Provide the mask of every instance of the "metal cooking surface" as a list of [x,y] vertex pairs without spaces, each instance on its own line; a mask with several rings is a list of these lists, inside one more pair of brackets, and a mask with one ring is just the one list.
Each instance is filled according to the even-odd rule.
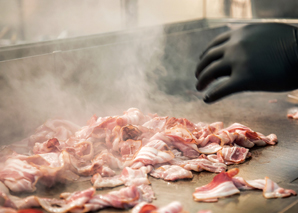
[[[200,100],[178,104],[173,104],[170,115],[163,111],[155,111],[162,116],[166,115],[180,117],[185,117],[194,122],[204,121],[205,122],[223,121],[226,127],[232,123],[238,122],[248,126],[254,130],[266,134],[275,133],[280,141],[277,145],[251,149],[252,155],[251,159],[242,164],[234,166],[229,166],[230,169],[236,167],[240,169],[239,175],[247,179],[254,179],[268,177],[279,184],[281,187],[288,188],[298,191],[298,181],[294,181],[298,176],[298,121],[288,119],[286,116],[288,110],[296,105],[288,102],[287,97],[285,93],[276,94],[272,93],[246,93],[239,95],[235,95],[212,105],[205,104]],[[281,199],[265,199],[262,195],[262,191],[255,190],[247,191],[242,191],[240,195],[235,195],[229,198],[221,199],[216,203],[201,203],[193,201],[192,194],[196,187],[209,183],[215,175],[214,173],[205,172],[195,173],[193,180],[185,180],[173,182],[167,182],[149,177],[151,183],[156,194],[157,199],[152,202],[158,206],[163,206],[174,200],[181,201],[185,209],[191,213],[195,213],[203,209],[210,209],[214,212],[294,212],[298,211],[298,202],[297,197],[293,197]],[[90,181],[84,181],[79,183],[75,183],[68,185],[60,185],[45,191],[39,187],[36,193],[37,196],[54,197],[58,197],[61,192],[70,191],[82,190],[91,186]],[[110,208],[99,211],[102,212],[129,212],[129,210],[125,211]],[[113,190],[118,190],[122,187],[105,190],[97,190],[97,193],[106,193]],[[270,103],[275,98],[276,102]]]

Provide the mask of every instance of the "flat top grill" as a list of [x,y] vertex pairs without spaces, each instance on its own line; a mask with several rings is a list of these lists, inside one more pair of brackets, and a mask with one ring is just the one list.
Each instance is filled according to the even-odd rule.
[[[238,176],[244,177],[247,180],[264,178],[267,176],[272,180],[276,182],[282,187],[292,189],[298,191],[298,157],[297,153],[298,147],[298,121],[294,120],[288,119],[286,115],[289,109],[295,107],[295,104],[288,102],[287,97],[285,93],[244,93],[240,95],[234,95],[212,105],[208,105],[199,100],[192,102],[188,107],[188,102],[185,103],[184,112],[184,116],[195,122],[203,121],[210,123],[216,121],[223,121],[226,127],[232,123],[238,122],[266,135],[274,132],[277,136],[280,142],[275,146],[257,147],[250,150],[253,157],[242,164],[227,167],[230,169],[236,167],[240,169]],[[194,178],[191,180],[181,180],[172,182],[168,182],[150,177],[148,177],[156,194],[157,199],[152,202],[158,206],[163,206],[173,201],[180,201],[183,205],[185,209],[191,213],[195,213],[204,209],[210,209],[213,213],[220,212],[295,212],[298,210],[297,197],[293,197],[281,199],[265,199],[262,194],[262,190],[253,190],[241,191],[241,194],[221,199],[216,203],[203,203],[193,201],[192,194],[196,187],[209,183],[216,174],[208,172],[202,172],[198,173],[194,172]],[[68,191],[70,192],[85,189],[91,186],[90,181],[82,181],[66,185],[58,185],[48,190],[38,187],[35,195],[46,197],[59,197],[60,193]],[[129,212],[129,210],[117,210],[113,208],[107,208],[99,212]],[[173,116],[179,117],[181,112],[181,108],[173,106]],[[104,194],[113,190],[118,190],[122,187],[117,187],[112,189],[99,190],[95,193]],[[271,100],[277,100],[272,103]],[[162,116],[167,114],[159,114]]]

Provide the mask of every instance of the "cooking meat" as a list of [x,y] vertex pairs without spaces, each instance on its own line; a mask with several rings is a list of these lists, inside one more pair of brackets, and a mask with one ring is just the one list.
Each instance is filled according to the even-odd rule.
[[132,209],[132,213],[181,213],[185,212],[181,203],[177,201],[174,201],[169,204],[160,208],[156,207],[155,205],[144,202],[142,202],[137,205]]
[[[196,200],[215,201],[218,197],[227,196],[231,193],[238,193],[236,186],[240,188],[260,188],[260,182],[242,180],[238,178],[233,178],[237,170],[232,170],[225,173],[227,165],[242,163],[250,156],[249,149],[254,146],[275,145],[277,141],[276,135],[272,134],[267,136],[252,130],[244,125],[236,123],[224,129],[223,122],[216,122],[211,124],[193,123],[186,118],[160,117],[156,114],[143,114],[139,109],[129,108],[122,116],[91,117],[86,126],[80,127],[68,121],[56,119],[45,122],[42,126],[38,127],[34,134],[20,142],[27,146],[24,152],[11,145],[0,150],[0,179],[5,186],[15,193],[28,192],[34,192],[37,183],[47,187],[51,187],[58,183],[74,182],[83,177],[89,179],[95,188],[115,187],[121,185],[127,186],[126,188],[104,195],[95,194],[95,189],[91,188],[75,194],[64,193],[61,199],[40,198],[35,196],[30,196],[26,198],[16,198],[4,192],[0,195],[5,207],[19,209],[41,207],[51,212],[78,211],[93,211],[108,207],[124,208],[131,207],[142,201],[151,202],[155,198],[154,193],[147,176],[149,174],[154,177],[170,181],[193,177],[191,170],[198,172],[205,171],[220,173],[219,178],[215,177],[214,184],[209,191],[196,190],[194,196]],[[207,193],[209,197],[206,199],[202,199]],[[160,207],[158,211],[164,210]],[[211,195],[213,191],[216,195]]]
[[187,170],[192,170],[198,172],[200,172],[204,170],[217,173],[224,171],[228,168],[227,167],[225,164],[221,163],[214,163],[207,159],[203,158],[194,159],[188,160],[183,160],[176,158],[170,161],[171,164],[180,166]]
[[19,159],[16,159],[10,158],[5,161],[4,165],[0,165],[0,179],[11,191],[16,192],[32,192],[36,190],[35,186],[38,180],[42,175],[42,172],[33,166],[32,166],[26,162]]
[[263,196],[268,199],[269,198],[279,198],[288,197],[292,195],[296,196],[298,194],[293,190],[289,189],[285,189],[278,186],[278,184],[274,182],[267,177],[265,177],[265,181],[266,181],[263,191]]
[[230,163],[237,163],[235,164],[243,163],[247,157],[250,150],[242,147],[224,147],[223,149],[222,147],[221,153],[225,162]]
[[152,166],[148,166],[149,169],[145,168],[147,167],[142,167],[138,169],[132,169],[129,167],[124,168],[121,174],[121,177],[124,182],[126,186],[134,185],[138,186],[139,185],[146,184],[150,184],[150,183],[147,177],[147,173],[148,173],[152,170]]
[[107,194],[103,195],[94,195],[85,205],[85,211],[93,211],[108,207],[112,207],[124,209],[132,207],[141,202],[144,200],[143,193],[142,189],[137,187],[134,185],[128,187],[120,189],[119,191],[113,191]]
[[195,201],[210,202],[217,202],[218,198],[227,197],[235,194],[239,194],[240,192],[234,184],[232,180],[233,177],[238,174],[239,170],[237,168],[233,169],[232,169],[227,172],[222,172],[214,177],[212,181],[208,184],[204,186],[196,188],[194,194],[193,192],[193,197]]
[[174,181],[180,179],[189,179],[193,177],[193,173],[179,166],[173,165],[164,165],[150,172],[150,175],[156,178],[158,178],[169,181]]
[[265,185],[265,179],[248,180],[246,180],[242,177],[233,177],[233,181],[236,187],[241,190],[259,189],[263,190],[263,189]]
[[98,189],[99,188],[109,188],[119,186],[124,184],[124,182],[121,177],[121,175],[116,175],[112,177],[103,177],[98,173],[94,175],[93,176],[91,180],[91,181],[94,187]]
[[156,140],[158,141],[152,141],[141,148],[132,162],[126,162],[126,165],[128,165],[135,169],[148,165],[154,165],[160,163],[164,163],[169,161],[174,158],[174,155],[170,150],[166,144],[166,143]]
[[263,196],[268,199],[269,198],[281,198],[288,197],[292,195],[296,196],[298,194],[293,190],[289,189],[285,189],[278,186],[278,184],[274,182],[267,177],[264,178],[266,179],[246,180],[242,177],[233,177],[239,173],[239,169],[235,168],[230,170],[227,172],[222,172],[214,177],[212,181],[208,184],[204,186],[196,188],[193,196],[195,201],[210,202],[217,202],[218,198],[225,197],[235,194],[240,193],[239,189],[242,190],[247,190],[258,189],[263,191]]
[[212,154],[216,153],[222,149],[223,147],[217,143],[207,143],[209,144],[205,144],[207,145],[203,147],[199,147],[198,149],[200,153],[207,154]]
[[298,111],[293,113],[288,113],[287,116],[288,118],[295,119],[295,120],[298,119]]

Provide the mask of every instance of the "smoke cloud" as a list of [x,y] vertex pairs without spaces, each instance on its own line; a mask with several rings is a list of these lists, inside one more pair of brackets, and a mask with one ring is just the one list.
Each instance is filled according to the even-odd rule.
[[126,110],[131,107],[139,108],[143,113],[157,113],[162,116],[186,117],[194,122],[214,120],[208,113],[206,105],[200,100],[201,96],[195,89],[195,81],[194,72],[200,53],[210,40],[218,34],[228,29],[224,27],[209,29],[204,29],[197,27],[187,30],[183,30],[183,24],[172,25],[172,33],[165,32],[168,26],[158,26],[132,30],[121,33],[109,44],[103,45],[95,44],[88,48],[65,51],[8,61],[0,62],[0,112],[1,144],[8,144],[19,140],[30,135],[40,125],[48,119],[55,118],[60,118],[69,120],[83,126],[94,113],[99,116],[120,115]]

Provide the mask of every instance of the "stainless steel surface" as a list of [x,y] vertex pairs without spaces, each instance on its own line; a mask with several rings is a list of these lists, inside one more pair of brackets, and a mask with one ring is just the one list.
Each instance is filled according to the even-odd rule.
[[[238,122],[248,126],[254,130],[267,134],[274,133],[278,136],[279,142],[276,146],[270,146],[251,149],[252,154],[252,158],[244,163],[234,166],[229,166],[229,169],[236,167],[240,169],[239,175],[247,179],[258,179],[267,176],[281,186],[298,191],[298,183],[295,181],[298,176],[298,157],[297,153],[298,147],[298,121],[287,119],[286,114],[287,110],[295,105],[288,102],[286,93],[277,94],[271,93],[245,93],[235,95],[212,105],[207,105],[199,100],[181,103],[173,103],[172,107],[168,110],[155,108],[157,112],[162,116],[168,116],[185,117],[194,122],[202,121],[206,122],[223,121],[226,126],[234,122]],[[191,213],[195,213],[199,210],[206,209],[211,209],[213,213],[222,212],[298,212],[297,197],[293,197],[281,199],[265,199],[262,195],[262,191],[256,190],[246,191],[242,191],[240,195],[235,195],[228,198],[221,199],[216,203],[202,203],[193,201],[192,194],[196,187],[209,183],[216,174],[205,171],[200,173],[194,173],[194,178],[191,180],[185,180],[172,182],[168,182],[157,179],[149,178],[157,198],[152,202],[160,207],[172,201],[177,200],[183,204],[185,209]],[[73,191],[85,189],[91,186],[91,182],[87,181],[78,184],[76,183],[69,185],[60,185],[46,191],[39,188],[36,195],[51,197],[58,197],[59,193],[66,191]],[[121,187],[107,190],[97,190],[97,194],[106,193],[113,190],[119,190]],[[129,210],[123,211],[112,209],[106,209],[99,212],[129,212]],[[274,104],[269,102],[276,99]]]

